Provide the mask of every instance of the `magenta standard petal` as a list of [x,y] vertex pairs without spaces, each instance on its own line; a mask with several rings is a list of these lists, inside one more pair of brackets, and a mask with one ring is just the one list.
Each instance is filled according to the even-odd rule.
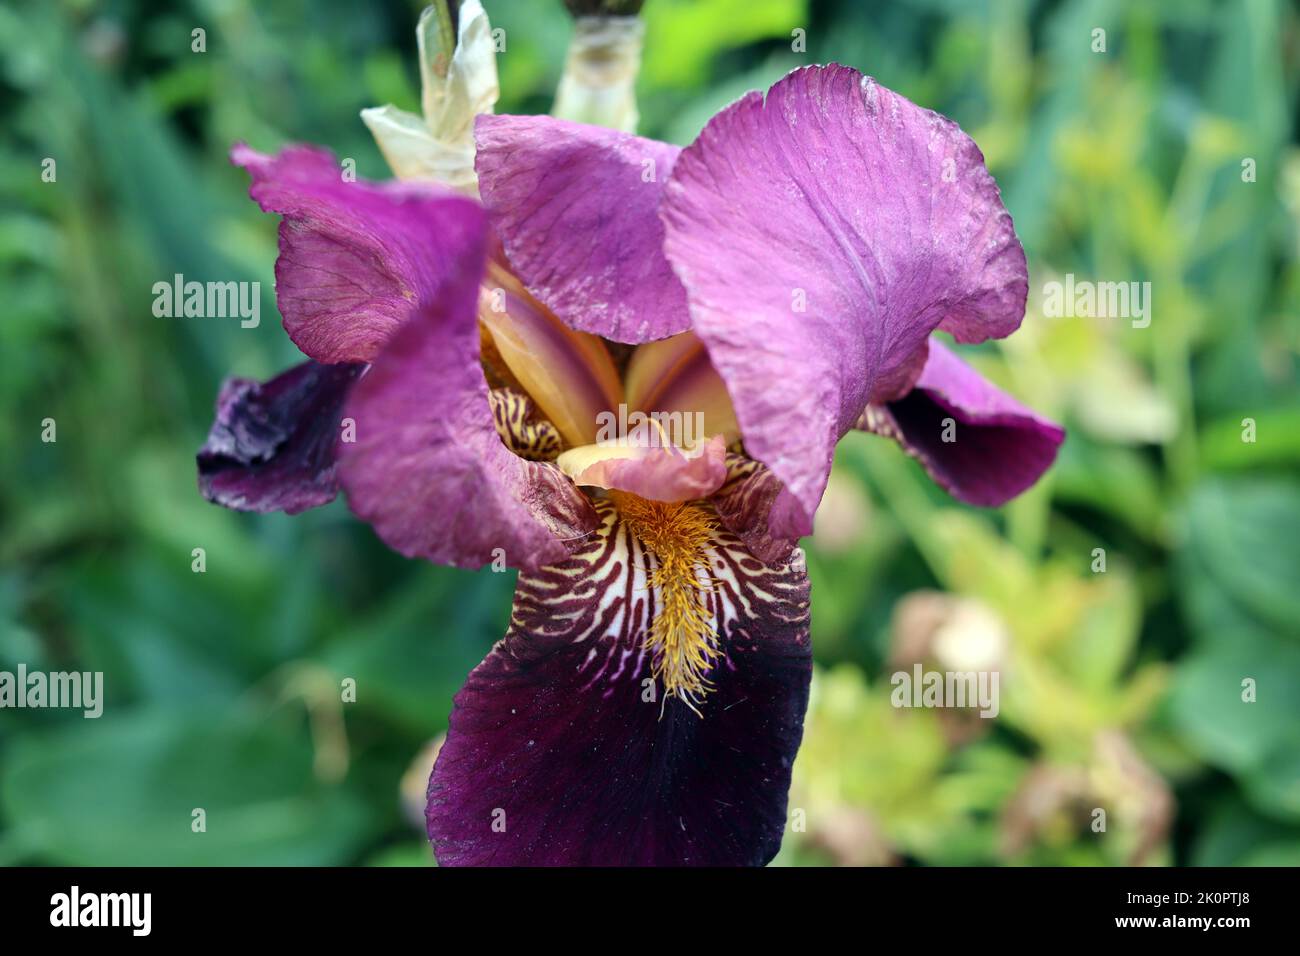
[[1028,409],[986,380],[938,341],[931,341],[928,360],[913,390],[901,399],[867,409],[858,427],[896,439],[908,453],[916,457],[935,481],[961,501],[980,506],[999,506],[1032,486],[1053,462],[1065,435],[1064,429]]
[[354,512],[373,525],[386,544],[404,555],[462,567],[480,567],[499,557],[511,567],[533,568],[562,559],[596,526],[596,516],[584,495],[550,462],[526,461],[508,450],[496,430],[480,360],[477,305],[484,264],[484,225],[480,215],[477,241],[454,260],[444,262],[449,277],[430,300],[419,302],[412,317],[389,342],[348,398],[344,413],[355,420],[356,442],[339,446],[339,478]]
[[248,170],[252,178],[250,194],[263,210],[281,214],[280,254],[275,267],[277,300],[288,335],[306,355],[325,363],[370,362],[395,330],[409,317],[416,301],[443,280],[445,263],[454,261],[476,227],[473,200],[430,184],[347,181],[329,152],[311,147],[290,147],[273,156],[263,155],[241,144],[232,149],[232,162]]
[[197,458],[200,491],[209,501],[238,510],[261,512],[282,511],[292,514],[330,502],[336,496],[335,447],[341,433],[340,418],[343,403],[363,365],[322,365],[309,360],[264,383],[235,377],[224,381],[217,401],[216,418]]
[[541,116],[480,115],[476,120],[477,168],[482,198],[512,266],[531,292],[572,328],[624,343],[642,343],[687,330],[689,323],[685,292],[662,253],[664,230],[657,211],[664,184],[681,149],[674,146],[607,129]]
[[694,327],[731,394],[748,454],[766,464],[786,489],[775,500],[770,522],[772,534],[785,539],[808,533],[827,479],[835,443],[855,423],[869,401],[900,393],[920,368],[917,352],[935,328],[950,330],[960,341],[976,341],[1013,332],[1021,320],[1028,286],[1024,255],[978,148],[956,125],[841,65],[797,69],[763,94],[751,93],[718,114],[678,159],[661,203],[667,257],[686,288]]
[[762,865],[778,851],[784,829],[792,764],[800,742],[811,674],[807,578],[797,568],[762,566],[733,536],[718,531],[709,559],[715,586],[709,597],[725,656],[713,667],[713,688],[695,713],[676,697],[659,697],[643,636],[658,599],[645,578],[650,556],[607,502],[601,502],[602,531],[571,559],[519,579],[510,631],[471,675],[455,700],[449,730],[430,781],[426,823],[438,860],[443,865]]

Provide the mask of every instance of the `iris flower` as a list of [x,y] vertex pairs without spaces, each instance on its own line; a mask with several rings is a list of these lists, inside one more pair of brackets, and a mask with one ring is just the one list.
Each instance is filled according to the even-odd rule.
[[810,533],[839,439],[857,429],[892,437],[958,500],[996,506],[1031,486],[1052,462],[1064,432],[981,378],[931,333],[969,344],[1010,335],[1022,321],[1027,288],[1026,258],[978,147],[956,125],[843,65],[805,67],[721,110],[687,148],[554,117],[491,115],[496,89],[485,14],[474,0],[463,5],[449,45],[422,19],[425,117],[378,109],[365,115],[402,182],[349,182],[326,151],[295,146],[269,157],[240,144],[232,151],[262,209],[282,216],[276,290],[285,330],[309,360],[264,383],[233,378],[222,387],[212,432],[198,456],[201,491],[214,502],[240,510],[301,512],[345,493],[350,508],[400,554],[469,569],[499,562],[520,569],[509,629],[458,692],[428,790],[427,830],[441,864],[765,864],[779,848],[810,684],[809,587],[797,541]]

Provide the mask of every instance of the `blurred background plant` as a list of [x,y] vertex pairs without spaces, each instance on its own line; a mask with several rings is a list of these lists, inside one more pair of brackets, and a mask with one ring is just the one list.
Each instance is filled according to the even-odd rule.
[[[1300,23],[1282,1],[987,0],[647,0],[641,133],[686,144],[719,106],[805,62],[843,61],[962,123],[984,150],[1030,257],[1031,295],[1025,326],[1007,342],[966,352],[985,374],[1071,428],[1058,465],[1036,489],[996,513],[956,506],[888,442],[861,434],[844,441],[809,551],[818,675],[792,796],[792,826],[778,864],[1300,864],[1300,267],[1300,152],[1296,146]],[[327,144],[372,179],[388,173],[357,112],[383,102],[417,109],[416,2],[194,0],[8,4],[0,13],[0,274],[3,278],[0,362],[0,669],[101,670],[107,675],[104,717],[86,721],[76,712],[0,709],[0,863],[419,864],[430,860],[417,820],[424,775],[456,689],[507,624],[513,575],[442,569],[393,556],[339,503],[297,517],[237,515],[206,504],[196,492],[193,461],[224,374],[265,378],[297,358],[274,317],[275,219],[258,213],[225,153],[236,139],[268,151],[294,140]],[[485,0],[507,43],[499,59],[503,112],[548,111],[572,26],[560,0]],[[998,669],[1002,695],[1000,716],[892,707],[890,674],[918,663],[940,669]],[[1043,317],[1042,283],[1065,276],[1152,283],[1152,323]],[[193,280],[261,280],[264,322],[154,317],[151,287],[178,272]],[[57,443],[39,440],[45,418],[57,421]],[[191,832],[193,809],[206,810],[207,833]],[[356,702],[339,702],[344,679],[356,680]],[[193,548],[206,549],[206,572],[191,571]],[[42,182],[44,158],[57,160],[57,181]],[[191,51],[191,30],[202,27],[207,52]],[[1256,702],[1242,702],[1245,678],[1257,683]]]

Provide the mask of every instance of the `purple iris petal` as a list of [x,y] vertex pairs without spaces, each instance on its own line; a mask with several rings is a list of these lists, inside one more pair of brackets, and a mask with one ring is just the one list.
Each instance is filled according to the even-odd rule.
[[443,263],[455,260],[475,217],[466,211],[478,208],[471,199],[429,184],[348,182],[329,152],[311,147],[290,147],[271,157],[239,144],[231,152],[232,161],[251,173],[250,195],[265,211],[282,214],[279,257],[276,264],[276,296],[288,335],[305,354],[321,362],[368,362],[410,314],[417,298],[442,279]]
[[570,560],[519,579],[510,632],[472,673],[456,699],[447,736],[430,781],[427,823],[437,858],[442,865],[762,865],[776,853],[783,833],[792,763],[800,741],[811,673],[807,577],[795,568],[761,566],[733,536],[720,532],[711,561],[711,608],[725,622],[720,629],[725,656],[711,674],[714,687],[701,704],[701,717],[676,698],[656,699],[644,632],[655,609],[644,575],[648,555],[604,502],[602,532]]
[[508,566],[531,568],[562,559],[597,523],[587,498],[552,463],[521,460],[504,445],[494,423],[479,355],[478,298],[484,263],[486,225],[476,205],[467,205],[466,219],[473,219],[476,236],[453,258],[439,262],[448,278],[416,305],[414,316],[393,337],[349,397],[345,413],[355,420],[356,442],[340,446],[339,477],[354,512],[373,525],[388,546],[405,555],[463,567],[480,567],[500,557]]
[[626,343],[641,343],[681,332],[690,326],[685,294],[662,252],[664,230],[656,214],[664,184],[680,151],[678,147],[611,130],[540,116],[480,116],[476,118],[477,168],[482,198],[512,266],[531,292],[572,328]]
[[590,446],[576,451],[577,460],[566,461],[571,455],[562,455],[556,462],[578,485],[625,491],[651,501],[680,502],[709,498],[727,478],[726,449],[722,436],[716,436],[688,453],[669,444],[656,444],[645,446]]
[[834,65],[796,70],[763,94],[751,93],[718,114],[678,159],[661,203],[667,257],[687,290],[692,320],[732,398],[748,454],[766,464],[786,489],[775,500],[769,523],[775,537],[792,538],[811,532],[813,514],[825,488],[835,444],[873,399],[898,393],[919,365],[915,355],[933,329],[947,329],[963,342],[1007,335],[1021,322],[1027,287],[1026,261],[996,187],[975,144],[950,121],[915,105],[850,68]]
[[197,455],[200,491],[210,501],[234,509],[259,512],[282,511],[292,514],[330,502],[336,496],[335,445],[340,436],[341,407],[363,365],[323,365],[309,360],[264,383],[235,377],[224,381],[217,402],[216,417],[207,439]]
[[1039,416],[991,384],[938,341],[931,341],[928,360],[913,390],[901,399],[868,409],[858,426],[896,439],[911,454],[918,459],[935,481],[958,499],[979,506],[999,506],[1032,486],[1053,462],[1066,433],[1059,425]]

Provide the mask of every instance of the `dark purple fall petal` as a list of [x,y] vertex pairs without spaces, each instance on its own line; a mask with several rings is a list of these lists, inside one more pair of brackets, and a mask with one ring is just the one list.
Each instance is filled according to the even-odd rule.
[[703,700],[700,717],[675,698],[647,700],[651,664],[643,636],[655,606],[644,574],[650,558],[607,502],[601,502],[602,528],[573,558],[535,573],[520,575],[510,629],[456,696],[448,733],[430,781],[427,824],[437,857],[442,865],[763,865],[778,851],[785,825],[791,768],[801,737],[811,671],[807,577],[795,568],[760,565],[732,535],[720,531],[711,558],[718,591],[711,597],[726,655],[712,674],[716,689]]
[[685,293],[662,253],[663,226],[656,214],[664,184],[681,149],[674,146],[607,129],[541,116],[480,115],[476,120],[477,169],[483,202],[512,266],[531,292],[572,328],[624,343],[641,343],[685,331],[690,325]]
[[205,443],[196,456],[200,490],[206,499],[232,509],[260,512],[283,511],[292,514],[330,502],[339,491],[335,475],[335,446],[341,434],[341,407],[363,365],[324,365],[309,360],[264,383],[236,377],[225,381],[218,396],[215,419]]
[[446,263],[457,261],[481,214],[474,201],[444,188],[424,183],[374,183],[346,180],[329,152],[311,147],[290,147],[273,156],[263,155],[241,144],[232,149],[232,162],[248,170],[252,178],[250,195],[265,211],[282,214],[275,282],[277,299],[287,333],[304,353],[321,362],[369,362],[411,313],[416,302],[443,281]]
[[[867,409],[857,427],[896,439],[908,453],[917,458],[934,480],[961,501],[980,506],[999,506],[1032,486],[1051,465],[1066,434],[1060,426],[1039,416],[988,382],[939,341],[931,341],[928,360],[912,391],[901,399]],[[947,419],[952,419],[951,441],[943,441]]]
[[783,485],[769,519],[771,534],[788,540],[808,533],[830,470],[833,448],[871,401],[899,393],[919,368],[917,352],[935,328],[951,331],[961,342],[1007,335],[1021,322],[1027,288],[1025,257],[978,148],[954,123],[901,97],[847,66],[797,69],[763,94],[752,92],[716,115],[676,162],[659,210],[666,226],[665,253],[687,291],[693,325],[730,392],[748,454],[766,464]]
[[500,557],[511,567],[535,568],[561,559],[596,526],[596,516],[587,500],[553,463],[522,460],[504,445],[497,431],[480,362],[477,305],[484,267],[485,225],[480,216],[477,237],[453,260],[444,262],[448,277],[432,298],[419,302],[411,319],[391,339],[349,397],[345,413],[356,420],[356,441],[339,448],[339,478],[354,512],[369,523],[389,546],[404,555],[462,567],[480,567]]

